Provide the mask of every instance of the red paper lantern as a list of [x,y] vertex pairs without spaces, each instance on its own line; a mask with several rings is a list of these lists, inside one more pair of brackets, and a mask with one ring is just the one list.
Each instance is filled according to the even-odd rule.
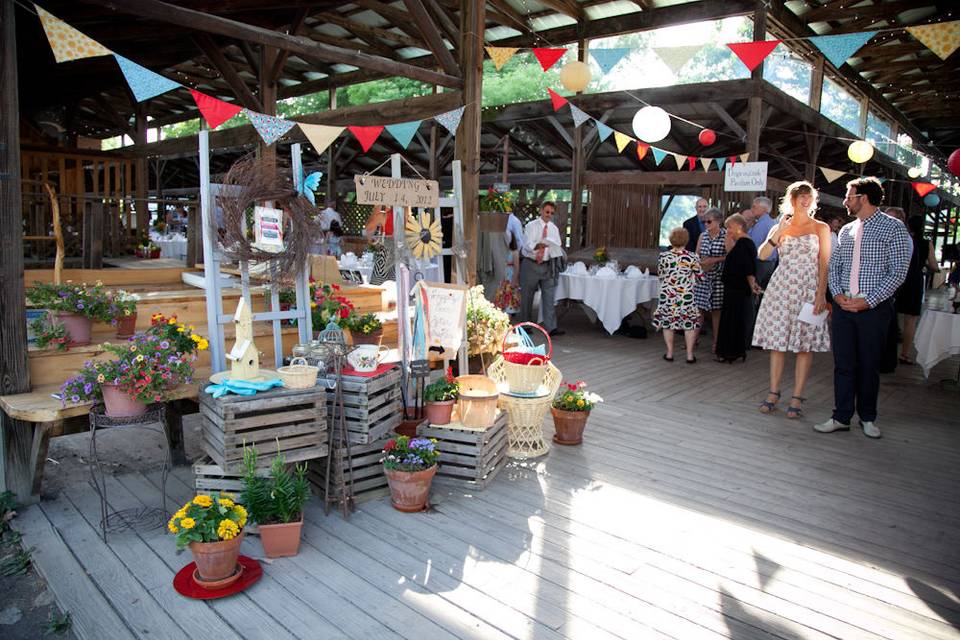
[[700,143],[704,146],[709,146],[713,145],[716,141],[716,134],[713,130],[704,128],[699,134],[698,138]]
[[948,159],[948,167],[951,172],[955,175],[960,176],[960,149],[957,149],[953,152],[952,152]]

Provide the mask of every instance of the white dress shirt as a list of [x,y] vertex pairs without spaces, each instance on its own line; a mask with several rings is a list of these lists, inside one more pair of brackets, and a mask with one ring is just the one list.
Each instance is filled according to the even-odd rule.
[[[524,230],[524,241],[521,250],[521,256],[535,260],[537,252],[536,245],[542,242],[547,245],[543,258],[545,262],[553,258],[558,258],[564,255],[562,248],[559,231],[556,225],[552,222],[544,223],[542,219],[538,217],[527,224]],[[546,237],[543,233],[545,223],[547,227]]]

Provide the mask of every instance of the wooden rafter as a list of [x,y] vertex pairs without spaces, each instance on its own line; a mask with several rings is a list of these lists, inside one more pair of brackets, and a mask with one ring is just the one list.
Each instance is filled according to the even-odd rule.
[[[283,70],[290,52],[285,50],[281,50],[276,57],[272,68],[267,76],[268,84],[276,84]],[[304,7],[297,10],[288,28],[287,33],[295,36],[301,34],[306,19],[310,11],[309,7]]]
[[330,11],[317,14],[313,17],[320,21],[331,23],[347,30],[366,40],[369,38],[387,40],[405,46],[427,49],[426,43],[421,39],[387,29],[370,26],[348,18],[334,11]]
[[503,14],[516,24],[512,24],[509,22],[504,23],[504,25],[512,28],[522,27],[520,30],[530,29],[530,24],[526,17],[522,15],[505,0],[487,0],[489,4],[502,14]]
[[446,33],[451,42],[456,43],[460,41],[460,32],[458,27],[454,22],[450,14],[441,6],[437,0],[424,0],[424,1],[432,13],[436,21],[438,21],[443,29]]
[[446,73],[459,77],[461,73],[460,67],[454,59],[440,35],[439,30],[421,0],[402,0],[428,46]]
[[205,33],[200,33],[193,36],[194,40],[207,59],[220,74],[230,87],[234,95],[241,104],[249,109],[256,111],[263,111],[263,106],[260,100],[253,95],[246,83],[239,75],[231,63],[227,60],[218,44],[214,42],[211,36]]
[[579,21],[584,20],[584,15],[583,8],[576,2],[572,0],[538,0],[543,4],[553,9],[557,12]]

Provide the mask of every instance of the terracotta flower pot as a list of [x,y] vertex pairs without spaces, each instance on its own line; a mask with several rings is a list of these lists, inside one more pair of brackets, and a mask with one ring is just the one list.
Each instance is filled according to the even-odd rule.
[[354,345],[369,344],[380,345],[382,338],[382,328],[368,334],[365,334],[351,331]]
[[88,317],[83,315],[70,313],[58,312],[57,315],[58,320],[63,324],[70,337],[69,347],[89,345],[91,341],[91,336],[92,320]]
[[578,445],[582,443],[582,437],[590,411],[567,411],[551,407],[551,411],[556,432],[553,438],[554,442],[561,445]]
[[132,397],[116,385],[110,384],[102,384],[102,391],[106,415],[112,417],[132,417],[143,415],[146,410],[146,404]]
[[437,402],[427,402],[425,406],[425,414],[430,424],[437,425],[445,425],[450,423],[453,409],[456,401],[453,400]]
[[137,314],[133,313],[131,316],[121,316],[117,319],[116,332],[116,337],[119,339],[125,339],[131,337],[135,332]]
[[212,542],[191,542],[189,546],[197,567],[197,572],[202,580],[206,582],[221,581],[235,574],[240,548],[244,533],[242,532],[231,540]]
[[156,259],[160,257],[161,253],[161,249],[157,248],[159,249],[154,249],[150,251],[149,258],[154,259]]
[[413,472],[385,469],[390,489],[392,506],[399,511],[411,513],[425,510],[433,477],[437,470],[437,464],[425,470]]
[[302,514],[299,521],[287,523],[266,525],[259,524],[258,529],[265,555],[270,558],[296,556],[299,550],[303,521]]

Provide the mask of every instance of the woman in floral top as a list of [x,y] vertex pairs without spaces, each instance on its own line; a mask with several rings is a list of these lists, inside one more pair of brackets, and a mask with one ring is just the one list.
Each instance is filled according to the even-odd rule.
[[696,358],[693,353],[696,335],[700,325],[700,312],[695,302],[694,295],[696,284],[703,274],[700,264],[699,256],[684,249],[689,236],[688,232],[682,228],[675,228],[670,234],[669,238],[671,249],[660,254],[658,261],[658,273],[660,281],[660,288],[658,304],[653,316],[653,323],[655,327],[662,330],[666,348],[663,360],[673,362],[673,344],[675,331],[683,331],[686,349],[686,363],[696,363]]

